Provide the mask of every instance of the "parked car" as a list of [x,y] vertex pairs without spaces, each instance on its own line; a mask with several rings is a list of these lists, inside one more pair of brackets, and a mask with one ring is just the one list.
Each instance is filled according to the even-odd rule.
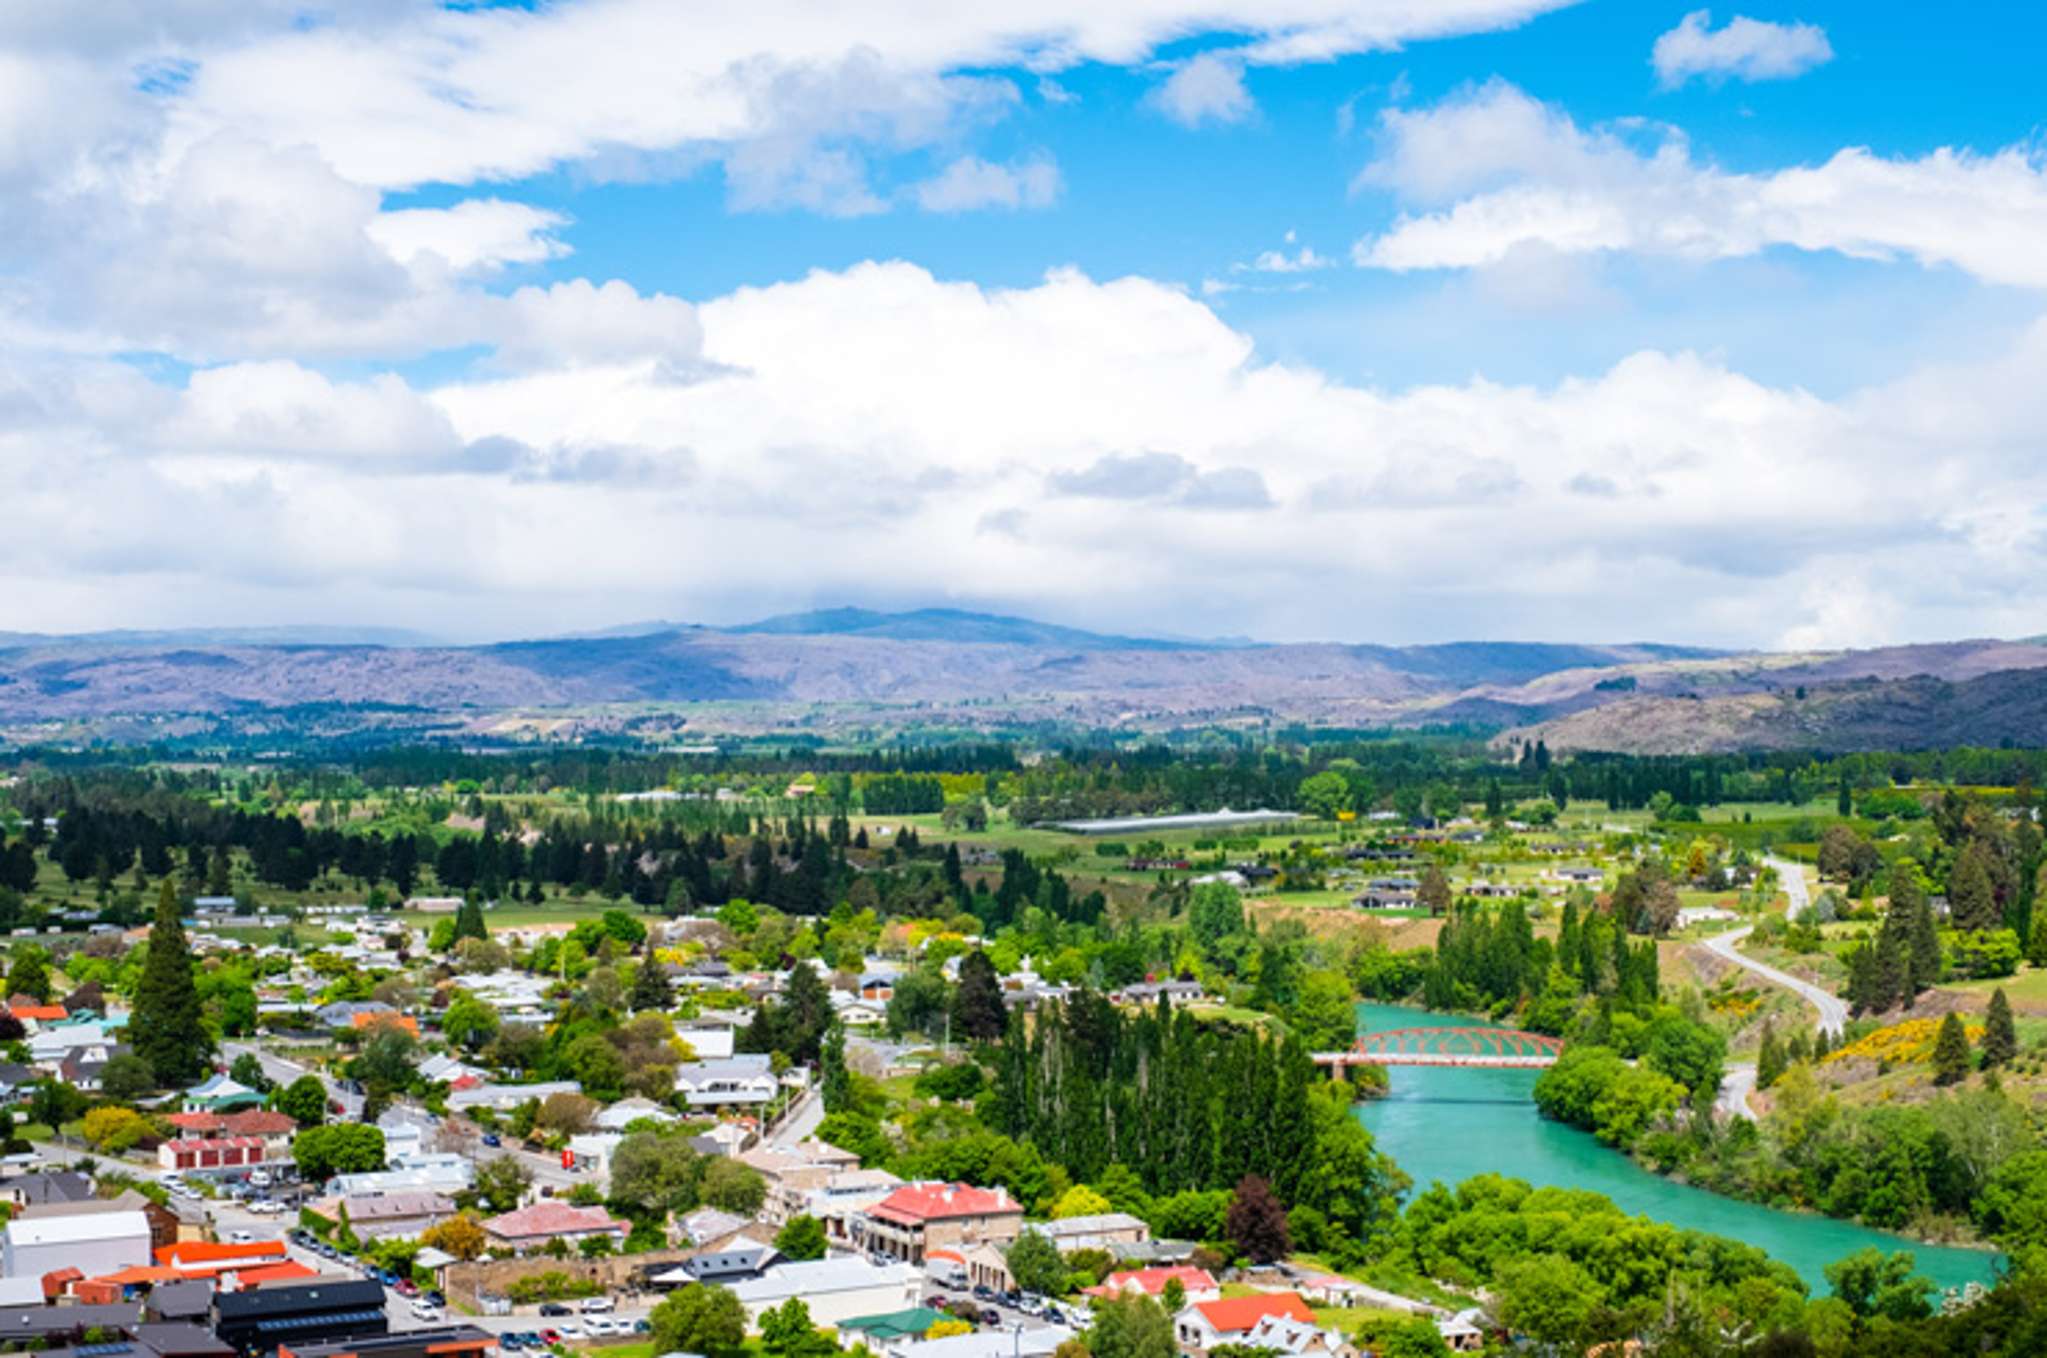
[[507,1332],[499,1336],[498,1347],[504,1351],[516,1352],[521,1350],[525,1347],[522,1334],[514,1332]]
[[563,1338],[559,1331],[550,1328],[542,1331],[541,1336],[544,1343],[550,1346],[561,1343]]
[[396,1289],[400,1295],[408,1297],[417,1297],[419,1292],[417,1285],[409,1279],[401,1278],[396,1284]]
[[581,1324],[572,1320],[563,1323],[559,1328],[558,1333],[562,1341],[568,1341],[579,1340],[587,1337],[587,1332]]
[[583,1299],[580,1304],[580,1310],[585,1314],[606,1313],[615,1309],[613,1300],[608,1296],[594,1296]]
[[274,1199],[264,1198],[251,1203],[248,1209],[253,1213],[264,1215],[275,1215],[282,1214],[285,1210],[285,1204]]
[[991,1307],[983,1309],[978,1318],[983,1325],[998,1326],[1003,1322],[1000,1312]]
[[481,1138],[483,1146],[494,1148],[501,1147],[502,1139],[497,1133],[485,1133]]
[[630,1329],[623,1321],[601,1316],[587,1320],[584,1324],[587,1333],[592,1337],[610,1337],[627,1333]]
[[422,1301],[414,1303],[410,1309],[413,1317],[419,1320],[433,1322],[441,1320],[444,1314],[441,1308],[431,1306]]
[[425,1299],[430,1303],[437,1306],[446,1307],[446,1297],[438,1288],[425,1293]]
[[985,1285],[978,1285],[972,1288],[972,1294],[975,1299],[983,1301],[993,1301],[997,1298],[993,1289]]
[[635,1334],[646,1334],[651,1333],[651,1325],[649,1320],[645,1318],[635,1320],[631,1324],[631,1332]]
[[238,1244],[245,1244],[252,1243],[255,1237],[252,1232],[246,1229],[237,1229],[232,1231],[229,1236],[229,1243]]
[[543,1303],[539,1308],[539,1314],[544,1317],[561,1317],[571,1315],[571,1309],[562,1303],[554,1302]]

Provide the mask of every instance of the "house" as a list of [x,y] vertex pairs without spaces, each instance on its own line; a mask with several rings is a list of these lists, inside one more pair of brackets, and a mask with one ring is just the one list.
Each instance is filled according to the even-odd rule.
[[704,1132],[691,1137],[689,1145],[700,1155],[733,1158],[747,1149],[759,1139],[750,1122],[716,1122]]
[[157,1151],[162,1169],[179,1172],[203,1171],[240,1168],[264,1163],[266,1157],[266,1144],[260,1137],[221,1137],[217,1138],[181,1137],[161,1143]]
[[0,1312],[0,1344],[11,1350],[27,1347],[41,1347],[52,1341],[78,1341],[89,1331],[128,1335],[138,1323],[136,1308],[132,1305],[74,1305],[17,1306]]
[[687,1045],[698,1060],[724,1060],[734,1055],[737,1028],[732,1022],[701,1018],[694,1020],[679,1022],[675,1025],[676,1036]]
[[215,1293],[212,1326],[218,1338],[245,1355],[269,1353],[288,1343],[295,1354],[314,1345],[384,1335],[389,1331],[382,1283],[369,1279],[323,1277],[295,1283],[281,1283],[240,1291]]
[[9,1221],[0,1240],[0,1274],[10,1277],[42,1276],[67,1268],[76,1268],[82,1278],[126,1266],[150,1263],[151,1225],[139,1209]]
[[260,1104],[264,1098],[262,1094],[234,1080],[225,1074],[216,1072],[205,1081],[186,1091],[183,1097],[186,1111],[217,1111],[233,1107]]
[[398,1011],[390,1004],[379,1001],[336,1001],[322,1006],[314,1011],[314,1019],[322,1027],[332,1029],[347,1029],[359,1027],[358,1018],[365,1016],[398,1016]]
[[1312,1325],[1315,1317],[1304,1299],[1294,1292],[1267,1293],[1191,1303],[1174,1317],[1175,1339],[1182,1353],[1203,1354],[1220,1345],[1247,1343],[1249,1335],[1268,1317],[1277,1317]]
[[1218,1300],[1221,1296],[1220,1283],[1205,1269],[1189,1266],[1165,1266],[1112,1272],[1098,1286],[1087,1290],[1088,1295],[1107,1299],[1129,1294],[1140,1294],[1157,1299],[1163,1297],[1169,1283],[1179,1282],[1187,1303]]
[[737,1283],[730,1289],[747,1310],[749,1326],[758,1326],[761,1315],[793,1298],[804,1300],[816,1325],[830,1326],[854,1317],[905,1310],[919,1303],[922,1273],[904,1264],[877,1265],[863,1258],[841,1257],[807,1262],[787,1262],[776,1265],[759,1279]]
[[610,1159],[625,1138],[622,1132],[595,1132],[573,1135],[568,1141],[563,1165],[591,1174],[600,1181],[608,1179]]
[[859,999],[884,1004],[893,998],[895,975],[871,972],[860,977],[855,987],[855,993]]
[[819,1220],[824,1226],[828,1243],[837,1248],[851,1248],[851,1221],[879,1202],[903,1183],[900,1177],[883,1169],[850,1169],[833,1172],[821,1186],[798,1192],[785,1191],[780,1201],[787,1216],[808,1215]]
[[213,1279],[220,1285],[253,1285],[272,1270],[288,1265],[292,1277],[306,1277],[311,1271],[291,1261],[287,1247],[280,1239],[239,1242],[182,1241],[155,1251],[155,1263],[160,1267],[174,1270],[185,1279]]
[[676,1087],[690,1108],[710,1111],[723,1109],[760,1107],[773,1100],[779,1088],[768,1054],[743,1054],[722,1060],[683,1063],[676,1068]]
[[1110,1212],[1028,1223],[1025,1229],[1047,1236],[1062,1252],[1093,1248],[1109,1249],[1119,1245],[1137,1244],[1151,1240],[1150,1226],[1140,1218],[1128,1213]]
[[700,1248],[710,1243],[732,1235],[748,1225],[749,1219],[718,1209],[700,1208],[681,1217],[678,1224],[683,1238],[693,1247]]
[[962,1183],[917,1182],[903,1185],[848,1221],[851,1246],[860,1251],[921,1265],[929,1248],[965,1249],[978,1243],[1006,1247],[1022,1230],[1023,1208],[1001,1188],[985,1189]]
[[1130,985],[1112,994],[1111,998],[1120,1003],[1153,1006],[1163,998],[1168,1004],[1198,1003],[1208,997],[1201,983],[1190,980],[1169,980]]
[[438,1130],[438,1125],[430,1119],[414,1113],[403,1107],[395,1106],[385,1110],[378,1119],[376,1125],[383,1133],[387,1161],[415,1157],[428,1153],[427,1142]]
[[890,1349],[891,1358],[1046,1358],[1075,1337],[1074,1331],[1062,1325],[1045,1325],[1030,1329],[987,1328],[937,1339],[903,1343]]
[[1484,1348],[1485,1334],[1478,1322],[1483,1318],[1483,1312],[1477,1308],[1469,1308],[1452,1316],[1440,1318],[1436,1322],[1438,1334],[1452,1352],[1479,1352]]
[[1418,897],[1414,894],[1367,888],[1352,899],[1352,904],[1355,908],[1371,910],[1410,910],[1419,908]]
[[430,1190],[408,1190],[393,1193],[349,1196],[335,1201],[336,1212],[345,1212],[351,1228],[359,1238],[378,1240],[413,1238],[456,1214],[456,1206],[449,1196]]
[[580,1083],[575,1081],[553,1081],[527,1084],[483,1084],[449,1091],[446,1102],[451,1110],[461,1112],[480,1107],[497,1112],[510,1112],[529,1100],[544,1101],[555,1093],[582,1093]]
[[459,911],[464,902],[461,897],[432,897],[417,896],[406,899],[403,908],[430,914],[453,914]]
[[644,1120],[662,1124],[674,1123],[677,1115],[662,1105],[641,1097],[629,1097],[618,1101],[600,1110],[594,1120],[596,1127],[602,1131],[622,1132],[633,1123]]
[[214,1286],[209,1280],[159,1282],[151,1288],[144,1302],[144,1314],[147,1322],[168,1322],[189,1321],[203,1323],[210,1319]]
[[175,1128],[180,1139],[256,1138],[262,1142],[266,1159],[289,1158],[292,1139],[298,1129],[298,1123],[288,1115],[271,1110],[256,1108],[223,1114],[211,1112],[185,1112],[170,1114],[166,1120]]
[[840,1322],[837,1327],[842,1345],[853,1342],[865,1344],[872,1351],[890,1355],[901,1343],[920,1340],[936,1325],[951,1318],[945,1313],[926,1306],[917,1306],[905,1310],[851,1318]]
[[1312,1320],[1304,1321],[1289,1316],[1266,1315],[1257,1322],[1243,1342],[1249,1347],[1292,1358],[1357,1358],[1358,1350],[1338,1329],[1321,1327]]
[[467,1191],[474,1184],[475,1164],[468,1156],[450,1153],[409,1155],[390,1161],[390,1168],[380,1171],[337,1174],[329,1183],[330,1190],[340,1196],[372,1195],[414,1191],[430,1191],[453,1195]]
[[157,1204],[133,1189],[127,1189],[111,1199],[95,1197],[73,1202],[52,1202],[22,1207],[15,1212],[15,1219],[28,1220],[67,1216],[88,1215],[122,1211],[141,1211],[150,1223],[152,1249],[174,1243],[180,1238],[181,1226],[175,1213]]
[[28,1175],[7,1183],[4,1190],[4,1198],[11,1206],[22,1207],[55,1203],[91,1202],[97,1196],[92,1180],[86,1175],[71,1171],[55,1171]]
[[772,1244],[756,1240],[738,1231],[690,1256],[681,1266],[692,1282],[725,1286],[761,1278],[771,1268],[783,1261],[782,1257]]
[[498,1336],[473,1325],[462,1324],[409,1330],[315,1343],[291,1342],[288,1349],[280,1349],[279,1358],[485,1358],[499,1343]]
[[585,1240],[595,1238],[608,1239],[614,1247],[622,1245],[631,1223],[613,1217],[602,1207],[579,1208],[560,1201],[542,1201],[486,1220],[481,1224],[493,1243],[522,1254],[542,1248],[558,1238],[575,1247]]
[[790,1217],[801,1213],[810,1191],[825,1186],[833,1174],[858,1167],[858,1157],[832,1144],[810,1138],[791,1146],[762,1145],[739,1153],[732,1158],[761,1174],[766,1190],[760,1217],[770,1225],[780,1226]]

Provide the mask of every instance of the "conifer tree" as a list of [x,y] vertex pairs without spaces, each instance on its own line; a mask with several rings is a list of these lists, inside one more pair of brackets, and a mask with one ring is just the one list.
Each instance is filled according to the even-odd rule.
[[1994,991],[1988,1007],[1985,1030],[1981,1041],[1982,1063],[1986,1070],[2006,1065],[2017,1055],[2017,1041],[2012,1012],[2004,991],[2001,987]]
[[1941,1086],[1953,1085],[1967,1078],[1970,1065],[1970,1048],[1965,1028],[1959,1015],[1950,1012],[1943,1020],[1939,1030],[1933,1055],[1934,1083]]
[[1816,1034],[1813,1042],[1812,1059],[1816,1065],[1828,1055],[1832,1048],[1831,1035],[1824,1029],[1820,1029]]
[[1950,916],[1957,928],[1971,930],[1997,928],[2001,918],[1995,895],[1995,886],[1989,870],[1987,846],[1980,839],[1971,841],[1958,857],[1949,879]]
[[992,963],[983,950],[977,949],[960,959],[959,982],[953,1000],[952,1013],[956,1032],[967,1039],[979,1041],[998,1040],[1007,1029],[1008,1017],[999,979]]
[[835,1020],[827,1029],[820,1046],[820,1062],[821,1092],[824,1109],[827,1115],[852,1110],[852,1080],[845,1058],[845,1037],[843,1025]]
[[467,895],[458,909],[455,919],[454,941],[456,945],[467,938],[488,939],[488,929],[483,916],[481,903],[473,892]]
[[635,975],[628,999],[631,1008],[636,1012],[665,1012],[672,1000],[672,988],[662,963],[655,956],[651,945]]
[[170,877],[160,883],[158,904],[128,1027],[132,1048],[149,1065],[160,1087],[182,1088],[199,1078],[208,1067],[214,1043],[201,1021],[201,1004],[193,974],[193,960],[180,917],[180,902]]
[[1769,1089],[1783,1073],[1787,1063],[1784,1047],[1778,1040],[1774,1027],[1766,1027],[1759,1050],[1757,1065],[1757,1088],[1764,1090]]

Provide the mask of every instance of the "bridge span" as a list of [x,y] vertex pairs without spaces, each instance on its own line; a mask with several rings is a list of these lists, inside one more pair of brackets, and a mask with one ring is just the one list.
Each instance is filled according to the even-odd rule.
[[1543,1068],[1555,1063],[1564,1045],[1562,1038],[1502,1027],[1474,1026],[1466,1027],[1421,1027],[1392,1030],[1364,1035],[1349,1050],[1313,1053],[1313,1060],[1343,1076],[1349,1068],[1360,1065],[1519,1068]]

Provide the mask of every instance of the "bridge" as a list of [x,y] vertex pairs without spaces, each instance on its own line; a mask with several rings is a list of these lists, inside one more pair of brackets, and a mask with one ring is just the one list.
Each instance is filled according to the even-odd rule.
[[1507,1028],[1475,1027],[1418,1027],[1392,1030],[1364,1035],[1349,1050],[1313,1053],[1315,1064],[1333,1068],[1340,1078],[1350,1067],[1362,1065],[1521,1068],[1543,1068],[1555,1063],[1564,1045],[1562,1038]]

